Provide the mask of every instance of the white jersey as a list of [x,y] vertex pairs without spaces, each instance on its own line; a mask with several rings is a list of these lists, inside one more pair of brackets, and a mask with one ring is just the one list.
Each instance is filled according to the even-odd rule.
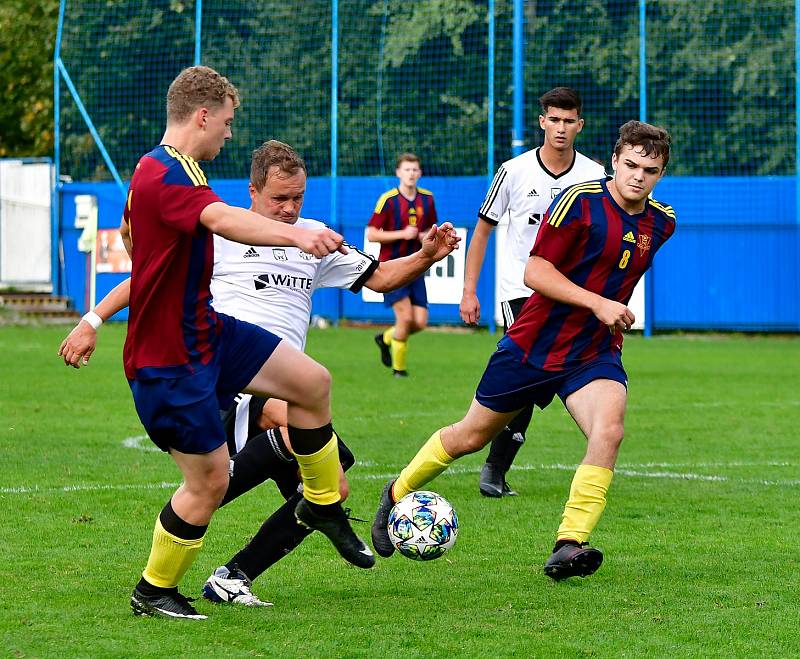
[[524,284],[524,271],[541,222],[551,202],[560,191],[573,184],[606,177],[603,166],[576,151],[572,165],[560,175],[554,175],[544,166],[536,148],[505,162],[499,167],[478,214],[479,218],[493,225],[508,224],[505,245],[506,258],[498,260],[500,302],[529,297],[533,291]]
[[[266,247],[245,245],[214,235],[214,261],[211,291],[215,310],[258,325],[284,339],[300,350],[304,350],[312,305],[311,298],[314,291],[320,288],[346,288],[357,293],[378,266],[378,261],[348,244],[348,255],[337,252],[320,259],[295,247]],[[314,230],[324,229],[325,225],[315,220],[299,218],[294,226]]]

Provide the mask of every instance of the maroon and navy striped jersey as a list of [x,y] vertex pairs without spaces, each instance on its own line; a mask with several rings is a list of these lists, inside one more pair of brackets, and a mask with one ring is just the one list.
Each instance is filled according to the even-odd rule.
[[386,231],[398,231],[404,229],[408,226],[417,226],[419,233],[419,238],[412,240],[400,240],[381,244],[379,259],[382,262],[406,256],[415,252],[421,248],[421,237],[429,230],[432,225],[437,223],[437,217],[432,192],[418,187],[415,199],[409,200],[401,193],[397,187],[380,196],[368,225]]
[[[647,198],[644,212],[632,215],[627,213],[615,202],[607,188],[607,180],[597,180],[571,186],[562,192],[554,201],[544,219],[531,253],[549,261],[573,283],[606,298],[627,304],[637,283],[651,265],[655,254],[675,230],[675,214],[672,207]],[[550,371],[558,371],[573,367],[607,353],[621,351],[623,338],[619,328],[614,334],[589,310],[557,302],[536,292],[528,299],[516,320],[500,343],[511,341],[523,351],[526,361],[535,367]]]
[[213,235],[198,221],[202,210],[210,204],[222,200],[208,187],[206,178],[198,163],[170,146],[160,145],[140,159],[130,183],[124,215],[129,225],[132,244],[132,269],[128,329],[123,355],[126,376],[130,379],[145,379],[153,377],[177,377],[194,372],[194,365],[208,363],[213,355],[220,328],[218,319],[212,308],[209,287],[213,264]]

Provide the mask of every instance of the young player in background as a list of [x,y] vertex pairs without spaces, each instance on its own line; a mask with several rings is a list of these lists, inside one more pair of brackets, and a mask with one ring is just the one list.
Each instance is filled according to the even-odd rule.
[[[553,199],[567,186],[605,176],[604,167],[575,150],[574,143],[584,124],[581,98],[575,90],[558,86],[544,94],[539,100],[541,111],[539,125],[545,135],[543,145],[505,162],[499,167],[478,214],[478,219],[466,256],[464,286],[460,309],[461,319],[467,324],[478,324],[481,310],[476,291],[489,237],[498,223],[507,225],[503,257],[498,259],[499,277],[499,292],[505,332],[511,327],[532,291],[524,284],[524,273],[530,250],[533,245],[542,220]],[[479,492],[488,498],[514,494],[506,480],[506,475],[524,441],[533,411],[532,405],[522,410],[493,440],[479,479]]]
[[623,331],[629,330],[635,319],[627,305],[636,284],[650,266],[657,251],[675,230],[675,213],[671,208],[648,197],[663,175],[670,156],[670,136],[664,129],[633,120],[622,126],[612,157],[613,177],[570,186],[558,196],[545,216],[525,270],[525,282],[534,292],[490,359],[465,418],[435,432],[399,476],[385,484],[372,528],[373,545],[380,556],[390,556],[394,550],[386,530],[393,502],[429,483],[459,457],[481,449],[524,408],[533,403],[544,409],[557,394],[587,439],[587,451],[574,476],[553,552],[544,567],[545,574],[555,580],[593,574],[602,563],[603,554],[587,542],[603,511],[623,433],[628,381],[621,359]]
[[[404,153],[397,157],[396,172],[399,181],[398,186],[380,196],[368,225],[367,240],[381,244],[379,260],[385,262],[412,254],[420,249],[420,237],[438,221],[432,193],[416,185],[422,174],[421,162],[418,156],[411,153]],[[393,369],[393,375],[397,377],[407,376],[407,357],[408,339],[410,335],[421,331],[427,326],[428,318],[427,293],[423,274],[412,282],[384,296],[384,304],[392,308],[395,319],[394,325],[384,332],[376,335],[374,339],[380,351],[381,360],[384,365]]]

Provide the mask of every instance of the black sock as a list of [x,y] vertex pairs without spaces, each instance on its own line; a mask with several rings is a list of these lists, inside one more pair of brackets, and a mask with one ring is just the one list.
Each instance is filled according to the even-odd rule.
[[167,594],[173,594],[177,591],[177,587],[167,588],[159,587],[149,583],[144,577],[141,577],[135,588],[144,596],[151,597]]
[[304,429],[288,426],[289,438],[293,450],[296,455],[310,455],[319,451],[326,446],[333,436],[333,430],[331,422],[321,427],[309,429]]
[[530,422],[533,410],[532,406],[522,410],[492,441],[486,462],[496,465],[501,469],[504,474],[508,472],[516,456],[525,440],[525,433]]
[[274,427],[250,439],[240,452],[233,456],[232,461],[233,468],[227,491],[220,506],[223,506],[271,477],[277,482],[284,480],[287,475],[297,483],[296,473],[298,468],[297,462],[287,449],[283,441],[280,429]]
[[251,541],[225,565],[230,570],[236,566],[246,574],[251,581],[255,579],[270,567],[298,546],[312,531],[298,523],[294,515],[294,510],[302,495],[298,493],[291,497],[263,523],[261,527]]
[[165,531],[183,540],[196,540],[203,537],[209,525],[194,525],[187,522],[178,516],[172,507],[170,499],[162,510],[159,517],[161,524]]
[[332,504],[320,504],[306,500],[306,502],[313,512],[322,517],[332,518],[338,516],[341,510],[341,502],[336,502]]

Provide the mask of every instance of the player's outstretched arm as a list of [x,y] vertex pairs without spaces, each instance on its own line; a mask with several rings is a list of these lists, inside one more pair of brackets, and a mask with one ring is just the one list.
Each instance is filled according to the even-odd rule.
[[589,309],[612,333],[617,329],[629,331],[635,320],[634,314],[622,303],[601,296],[577,285],[571,281],[550,262],[540,256],[531,256],[528,261],[525,272],[524,283],[538,293],[556,301],[573,306]]
[[347,254],[347,248],[343,246],[343,237],[332,229],[310,230],[272,220],[242,208],[227,205],[221,202],[215,202],[205,207],[200,216],[200,222],[212,232],[228,239],[247,245],[293,246],[320,258],[337,251]]
[[460,238],[456,233],[451,223],[446,222],[439,227],[433,225],[423,238],[422,249],[408,256],[380,263],[378,267],[364,285],[374,291],[383,293],[391,291],[411,282],[423,274],[430,266],[446,257],[459,246]]
[[492,224],[479,219],[475,227],[466,255],[464,282],[462,297],[459,309],[462,321],[468,324],[477,324],[480,318],[480,302],[477,296],[477,286],[489,238],[494,228]]
[[93,311],[88,312],[61,343],[58,353],[64,360],[64,364],[76,368],[87,364],[96,347],[97,329],[102,323],[122,309],[128,306],[130,293],[130,277],[110,291],[96,307]]

